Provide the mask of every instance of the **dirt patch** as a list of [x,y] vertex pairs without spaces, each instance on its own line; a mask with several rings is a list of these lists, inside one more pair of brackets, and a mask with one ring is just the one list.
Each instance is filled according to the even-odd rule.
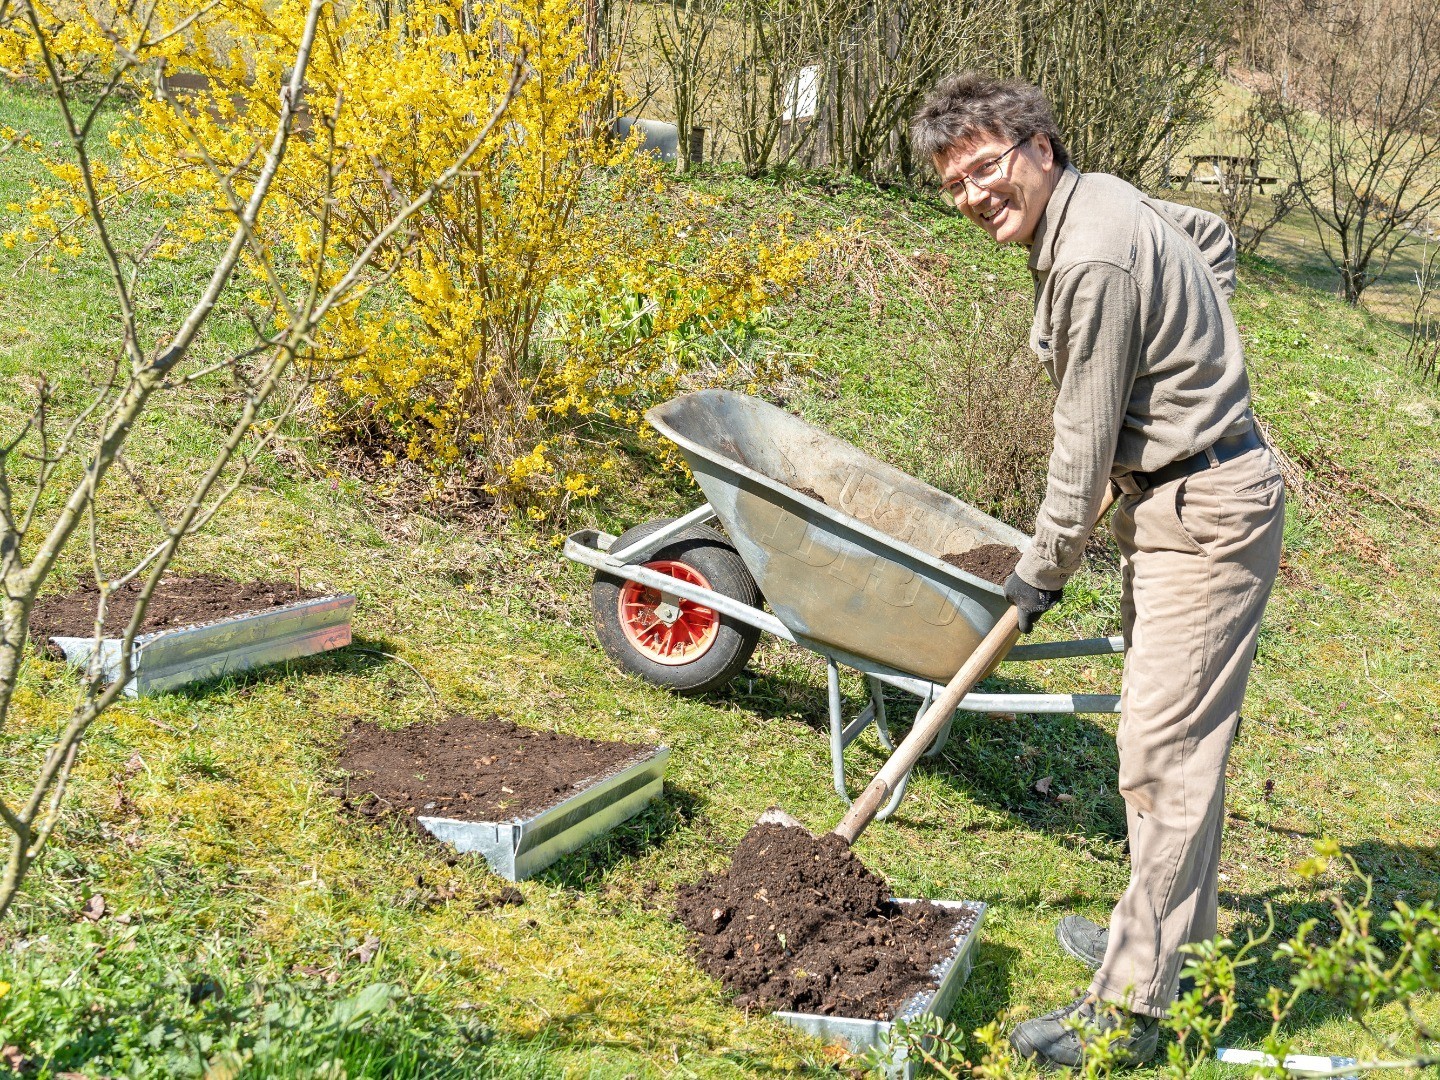
[[795,487],[791,489],[799,493],[813,499],[825,505],[829,505],[823,497],[812,488],[806,487]]
[[509,721],[456,716],[437,724],[415,724],[402,729],[386,729],[373,722],[358,721],[350,731],[339,764],[350,776],[346,806],[368,817],[399,815],[413,820],[418,814],[467,821],[498,821],[528,816],[553,806],[596,781],[619,771],[654,748],[635,744],[595,740],[524,728]]
[[506,886],[494,895],[481,898],[475,905],[475,911],[482,912],[498,907],[513,906],[519,906],[524,904],[524,896],[519,890],[512,886]]
[[963,553],[951,553],[943,556],[943,561],[983,579],[1001,586],[1014,570],[1021,557],[1021,552],[1005,544],[984,544]]
[[[239,583],[215,574],[183,575],[164,575],[150,598],[140,630],[142,634],[206,624],[237,615],[258,612],[331,594],[297,589],[293,583]],[[32,611],[30,630],[37,648],[53,658],[63,658],[63,653],[48,640],[56,636],[92,638],[100,588],[89,582],[72,593],[39,599]],[[105,635],[119,637],[129,622],[143,585],[139,581],[127,584],[112,596],[106,608]]]
[[864,867],[839,837],[829,834],[816,837],[801,829],[765,824],[751,828],[737,849],[729,869],[677,890],[676,918],[698,936],[692,952],[700,966],[737,994],[736,1006],[890,1020],[907,997],[936,985],[930,970],[953,953],[957,940],[973,926],[973,912],[949,910],[928,902],[900,905],[890,902],[887,882]]

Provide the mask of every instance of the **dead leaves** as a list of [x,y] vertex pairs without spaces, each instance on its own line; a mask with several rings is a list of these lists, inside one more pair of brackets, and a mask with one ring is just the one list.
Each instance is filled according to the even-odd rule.
[[1067,804],[1074,802],[1075,797],[1069,793],[1055,792],[1052,796],[1053,777],[1047,776],[1035,782],[1032,786],[1033,791],[1045,798],[1052,798],[1056,803]]

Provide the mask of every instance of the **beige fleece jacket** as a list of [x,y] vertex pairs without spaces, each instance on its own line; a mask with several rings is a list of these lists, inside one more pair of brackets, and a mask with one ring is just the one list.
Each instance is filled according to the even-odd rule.
[[1241,343],[1228,301],[1235,288],[1235,245],[1227,225],[1212,213],[1150,198],[1123,180],[1104,174],[1082,174],[1070,166],[1061,176],[1036,232],[1029,259],[1037,297],[1030,344],[1059,390],[1054,411],[1055,438],[1044,501],[1038,514],[1032,543],[1016,570],[1033,587],[1059,590],[1079,565],[1091,524],[1110,478],[1132,471],[1148,472],[1204,450],[1223,437],[1243,433],[1251,426],[1250,396]]

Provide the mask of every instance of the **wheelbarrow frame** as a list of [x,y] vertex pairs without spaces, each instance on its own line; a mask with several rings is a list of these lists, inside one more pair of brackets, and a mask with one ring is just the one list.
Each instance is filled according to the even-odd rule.
[[[811,640],[800,640],[777,616],[711,589],[683,581],[641,565],[646,558],[692,527],[712,522],[718,516],[708,502],[620,550],[613,549],[617,536],[595,529],[580,530],[568,536],[562,552],[567,558],[602,572],[639,583],[660,593],[662,603],[676,605],[683,599],[708,607],[720,614],[806,648],[824,657],[827,664],[827,689],[832,780],[837,795],[848,804],[844,750],[872,724],[884,749],[893,750],[882,690],[890,685],[920,698],[919,714],[944,687],[933,680]],[[1096,714],[1120,712],[1119,696],[1101,694],[971,693],[961,701],[957,711],[996,713]],[[1019,645],[1011,649],[1004,661],[1032,661],[1123,653],[1123,638],[1114,636]],[[865,676],[870,697],[866,707],[847,724],[839,684],[841,665]],[[883,820],[895,813],[908,787],[908,773],[877,818]],[[946,746],[954,714],[925,755],[934,758]]]

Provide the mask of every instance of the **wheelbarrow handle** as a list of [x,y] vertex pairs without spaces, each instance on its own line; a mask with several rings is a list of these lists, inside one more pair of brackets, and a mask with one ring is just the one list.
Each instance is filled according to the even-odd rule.
[[[1005,612],[899,745],[833,831],[850,845],[870,823],[898,785],[934,740],[963,699],[992,667],[1009,652],[1019,637],[1018,610],[1012,605]],[[1108,489],[1094,520],[1097,525],[1114,502],[1116,495],[1113,486]]]

